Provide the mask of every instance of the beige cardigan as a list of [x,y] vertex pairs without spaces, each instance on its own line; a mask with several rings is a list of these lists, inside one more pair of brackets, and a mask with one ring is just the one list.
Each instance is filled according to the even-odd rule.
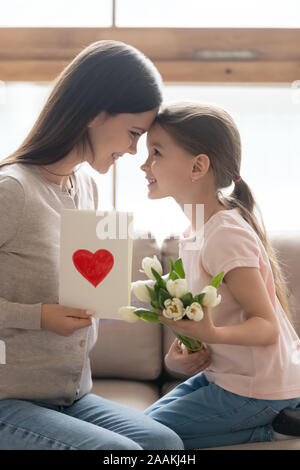
[[19,163],[0,167],[0,340],[5,341],[6,353],[6,364],[0,364],[0,399],[14,398],[19,399],[41,401],[54,404],[68,405],[88,392],[92,387],[89,352],[97,339],[99,320],[94,319],[91,327],[79,329],[69,338],[41,329],[41,304],[46,303],[55,303],[58,297],[60,230],[60,212],[62,208],[87,209],[98,209],[98,194],[96,182],[86,169],[86,163],[81,166],[72,178],[73,187],[69,193],[67,189],[49,181],[43,176],[38,166]]

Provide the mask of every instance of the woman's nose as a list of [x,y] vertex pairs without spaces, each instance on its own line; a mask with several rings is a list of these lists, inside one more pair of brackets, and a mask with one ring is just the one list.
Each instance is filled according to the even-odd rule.
[[137,143],[132,143],[129,148],[128,150],[128,154],[129,153],[133,155],[135,155],[137,152]]

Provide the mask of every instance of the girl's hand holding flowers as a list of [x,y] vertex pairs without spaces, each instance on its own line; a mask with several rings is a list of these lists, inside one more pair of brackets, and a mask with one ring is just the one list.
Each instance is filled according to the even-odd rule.
[[185,346],[189,352],[195,352],[206,348],[205,342],[212,343],[216,340],[216,328],[212,321],[210,309],[218,305],[221,301],[221,296],[217,294],[217,288],[220,284],[224,275],[224,271],[220,273],[212,279],[211,283],[202,290],[200,294],[194,296],[188,289],[182,262],[180,258],[173,262],[170,258],[170,270],[167,282],[161,277],[163,272],[161,265],[156,256],[152,258],[144,258],[142,264],[143,270],[149,278],[155,281],[153,287],[150,287],[142,281],[134,283],[134,292],[137,298],[144,302],[150,302],[152,307],[156,310],[155,312],[139,308],[131,307],[121,307],[119,311],[120,316],[126,321],[133,322],[139,318],[145,321],[164,324],[171,327],[181,344]]
[[208,367],[211,363],[211,353],[210,348],[201,349],[201,350],[193,352],[193,354],[189,354],[187,348],[182,344],[178,338],[176,338],[171,345],[169,350],[165,357],[165,363],[166,367],[172,371],[182,375],[188,376],[192,376],[200,372]]

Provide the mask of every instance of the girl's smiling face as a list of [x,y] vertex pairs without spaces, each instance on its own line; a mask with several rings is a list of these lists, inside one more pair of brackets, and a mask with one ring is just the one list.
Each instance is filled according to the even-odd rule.
[[147,137],[147,146],[149,154],[146,162],[140,167],[146,173],[146,177],[149,182],[148,186],[149,190],[148,197],[152,199],[162,198],[171,196],[177,201],[188,200],[190,192],[192,171],[194,163],[193,156],[182,148],[177,145],[172,138],[158,123],[154,123],[149,130]]

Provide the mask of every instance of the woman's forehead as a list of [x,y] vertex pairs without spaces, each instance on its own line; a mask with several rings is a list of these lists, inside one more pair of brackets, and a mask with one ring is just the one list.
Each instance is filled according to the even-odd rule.
[[170,139],[169,135],[167,133],[158,123],[154,122],[150,128],[147,134],[147,142],[151,145],[155,145],[159,146],[163,148],[164,146]]
[[142,113],[128,115],[132,125],[137,128],[141,129],[145,132],[149,130],[157,114],[157,109],[156,109]]

